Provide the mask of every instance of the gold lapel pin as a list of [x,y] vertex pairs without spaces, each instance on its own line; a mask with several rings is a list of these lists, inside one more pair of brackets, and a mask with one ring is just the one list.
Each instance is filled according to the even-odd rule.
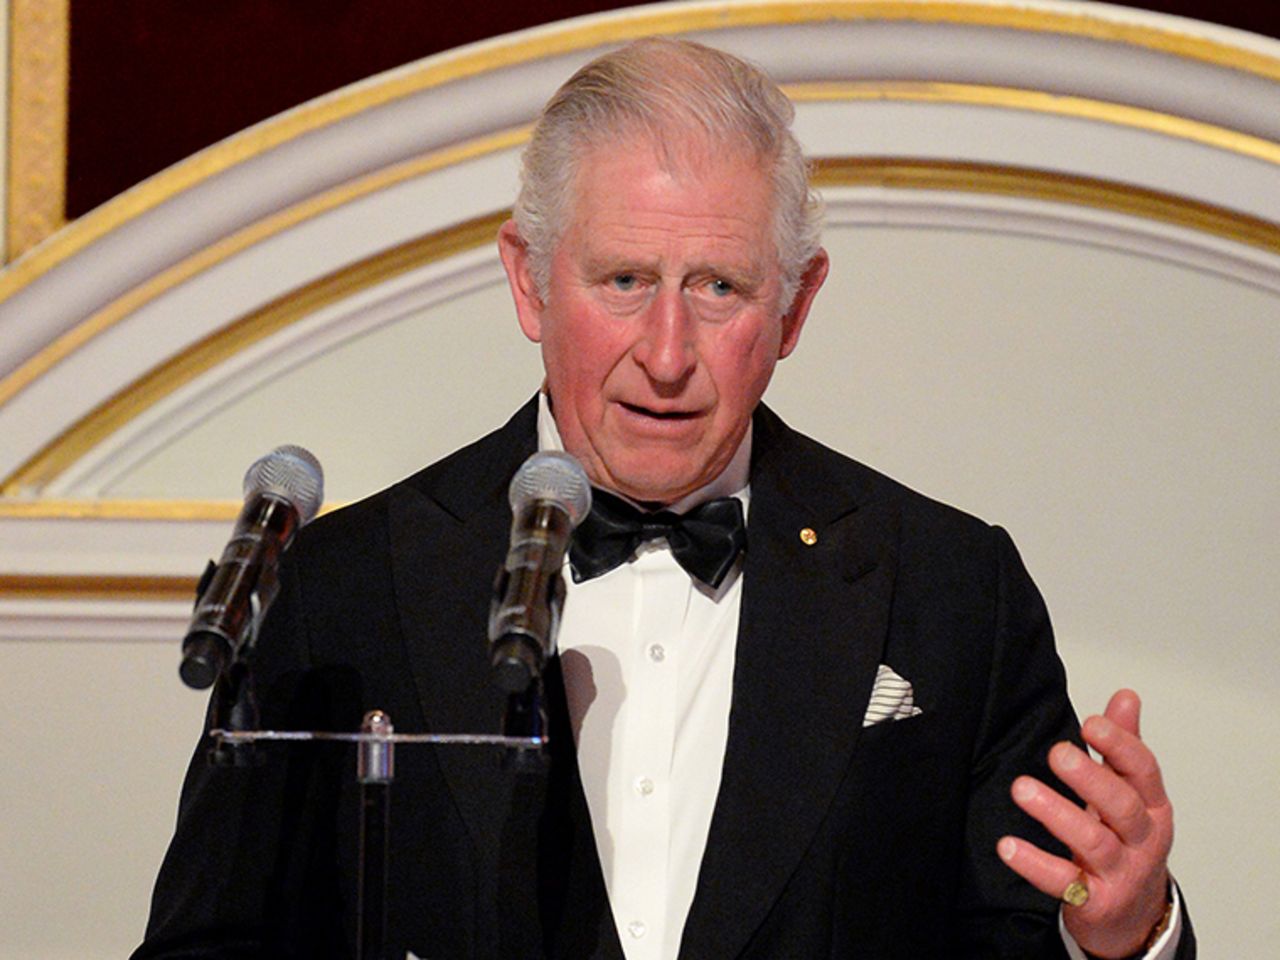
[[818,539],[817,533],[811,528],[805,527],[800,531],[799,536],[802,542],[808,546],[812,546],[816,544]]

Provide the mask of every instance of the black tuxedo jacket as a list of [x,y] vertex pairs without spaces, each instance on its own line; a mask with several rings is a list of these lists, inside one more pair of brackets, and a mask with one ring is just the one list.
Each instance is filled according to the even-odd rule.
[[[1077,731],[1044,607],[1005,533],[921,496],[795,433],[762,407],[755,420],[745,577],[728,739],[721,787],[681,949],[682,959],[1062,957],[1056,905],[1001,865],[994,844],[1007,831],[1053,845],[1008,799],[1010,781],[1024,771],[1048,779],[1046,749]],[[398,731],[497,732],[503,699],[487,682],[486,624],[492,582],[509,534],[508,480],[535,447],[535,405],[529,403],[500,431],[362,503],[321,518],[303,531],[286,560],[282,590],[254,653],[254,674],[266,728],[354,730],[372,707],[388,711]],[[576,765],[562,689],[554,666],[547,676],[552,758],[546,775],[510,773],[496,748],[400,747],[393,797],[389,921],[396,958],[409,948],[422,958],[621,958]],[[146,942],[135,957],[340,957],[354,954],[358,806],[353,747],[312,744],[262,747],[256,767],[211,769],[198,751],[184,788],[176,834],[158,880]],[[881,662],[912,682],[921,716],[862,728],[862,719]],[[803,527],[817,532],[816,544],[801,541]]]

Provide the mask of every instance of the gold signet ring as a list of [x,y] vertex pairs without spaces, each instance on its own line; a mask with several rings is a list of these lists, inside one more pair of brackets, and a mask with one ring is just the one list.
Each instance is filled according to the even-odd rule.
[[1068,885],[1061,896],[1062,901],[1071,906],[1080,907],[1086,904],[1090,895],[1083,873]]

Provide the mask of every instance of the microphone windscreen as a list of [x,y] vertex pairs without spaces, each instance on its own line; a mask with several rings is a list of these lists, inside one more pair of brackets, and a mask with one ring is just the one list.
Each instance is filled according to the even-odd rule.
[[323,471],[316,457],[301,446],[281,445],[256,461],[247,469],[243,484],[244,497],[247,501],[252,496],[270,493],[281,497],[293,505],[299,515],[299,524],[304,525],[314,518],[323,501]]
[[568,513],[571,523],[574,527],[585,517],[591,506],[591,492],[590,483],[583,468],[571,454],[558,451],[543,451],[530,456],[513,477],[509,490],[509,500],[513,513],[518,516],[524,507],[536,501],[551,501],[557,503]]

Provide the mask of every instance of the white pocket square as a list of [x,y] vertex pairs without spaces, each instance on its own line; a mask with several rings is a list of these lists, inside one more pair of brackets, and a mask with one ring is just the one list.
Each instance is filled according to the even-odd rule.
[[868,708],[863,720],[863,728],[884,722],[900,720],[920,715],[922,710],[914,704],[914,693],[911,683],[899,675],[885,664],[880,664],[878,668]]

